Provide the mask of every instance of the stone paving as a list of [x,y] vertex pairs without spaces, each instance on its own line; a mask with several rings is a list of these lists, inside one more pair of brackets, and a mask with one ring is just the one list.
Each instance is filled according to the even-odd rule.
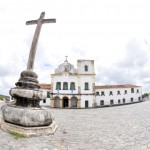
[[58,126],[58,128],[54,135],[35,137],[17,139],[13,136],[8,133],[4,132],[0,130],[0,150],[145,150],[150,149],[150,101],[140,103],[115,107],[100,108],[94,109],[51,109],[52,114]]

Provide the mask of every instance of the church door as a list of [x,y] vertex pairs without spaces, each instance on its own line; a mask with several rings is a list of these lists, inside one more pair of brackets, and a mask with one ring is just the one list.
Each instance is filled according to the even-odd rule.
[[123,99],[123,104],[125,104],[125,99]]
[[90,107],[87,105],[89,105],[87,100],[86,102],[85,100],[85,108],[86,108]]
[[68,107],[68,98],[64,98],[63,101],[63,107]]

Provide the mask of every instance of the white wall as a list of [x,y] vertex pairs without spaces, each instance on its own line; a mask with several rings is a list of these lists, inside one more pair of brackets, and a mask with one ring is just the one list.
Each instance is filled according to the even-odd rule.
[[[45,104],[43,99],[42,101],[41,99],[40,103],[40,106],[50,106],[50,98],[46,98]],[[42,90],[45,95],[47,95],[48,90],[50,92],[49,90],[43,89],[39,89]]]
[[87,95],[82,95],[81,98],[81,108],[85,108],[85,101],[88,101],[88,105],[90,105],[87,107],[91,108],[89,107],[93,107],[93,96],[91,95],[85,96]]
[[[125,103],[132,103],[131,100],[131,98],[133,98],[133,102],[138,102],[139,100],[139,96],[141,101],[142,99],[141,87],[135,87],[134,89],[134,93],[131,93],[131,88],[118,88],[102,89],[96,89],[96,92],[99,92],[100,96],[98,95],[96,95],[96,100],[97,106],[100,106],[100,100],[104,100],[104,105],[110,105],[110,100],[113,100],[114,102],[114,104],[118,104],[118,100],[120,99],[120,104],[123,104],[123,99],[125,99]],[[104,91],[105,95],[106,96],[101,96],[101,92]],[[117,91],[120,91],[120,95],[117,95]],[[110,93],[111,90],[113,93],[113,95],[109,95]],[[127,94],[125,94],[125,90],[127,90]],[[137,88],[139,91],[139,93],[137,93]]]
[[[79,60],[77,61],[77,65],[78,69],[77,67],[78,73],[79,74],[95,74],[94,65],[94,60]],[[85,71],[85,65],[89,66],[88,67],[88,71]]]
[[[94,77],[91,75],[84,75],[80,76],[80,81],[81,89],[81,93],[92,93],[96,91],[93,91],[93,82],[95,85],[95,75]],[[89,85],[89,90],[85,90],[85,85],[86,81]]]
[[[93,86],[95,85],[95,76],[94,65],[94,61],[92,60],[78,60],[78,69],[77,67],[78,72],[79,80],[78,78],[79,85],[81,88],[81,94],[84,94],[82,95],[81,96],[81,108],[85,108],[85,101],[88,101],[88,107],[93,107],[94,100],[95,94],[94,96],[95,91]],[[89,89],[87,90],[85,90],[85,83],[89,83],[88,84]],[[88,71],[85,71],[85,65],[89,66],[88,67]]]
[[[71,94],[70,85],[71,82],[75,82],[75,90],[73,90],[73,93],[76,94],[78,93],[78,82],[77,75],[54,75],[53,78],[53,91],[52,89],[53,93],[57,93],[58,91],[56,89],[56,84],[57,82],[61,82],[61,90],[59,90],[59,93],[62,93]],[[63,82],[68,82],[68,90],[63,90]]]

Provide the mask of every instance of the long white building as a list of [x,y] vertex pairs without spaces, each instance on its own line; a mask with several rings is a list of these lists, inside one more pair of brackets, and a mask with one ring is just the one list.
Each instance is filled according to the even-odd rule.
[[94,66],[94,60],[78,60],[77,63],[77,69],[65,59],[64,63],[60,64],[53,74],[51,74],[51,84],[40,84],[42,90],[47,93],[47,97],[49,97],[45,100],[41,101],[41,105],[48,105],[53,108],[83,108],[100,107],[118,105],[124,104],[128,104],[142,101],[142,87],[140,86],[133,85],[129,84],[125,85],[111,85],[99,86],[95,85],[95,75],[96,77]]
[[97,86],[95,87],[96,95],[96,100],[97,106],[107,106],[114,105],[127,104],[131,103],[138,102],[142,101],[142,95],[141,86],[131,85],[132,84],[129,84],[125,85],[113,85],[101,86]]

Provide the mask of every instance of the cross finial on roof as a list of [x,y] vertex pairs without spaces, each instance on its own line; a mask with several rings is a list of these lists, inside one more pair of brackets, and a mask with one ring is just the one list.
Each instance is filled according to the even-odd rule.
[[65,56],[66,58],[65,62],[66,60],[67,62],[67,57],[69,56]]

